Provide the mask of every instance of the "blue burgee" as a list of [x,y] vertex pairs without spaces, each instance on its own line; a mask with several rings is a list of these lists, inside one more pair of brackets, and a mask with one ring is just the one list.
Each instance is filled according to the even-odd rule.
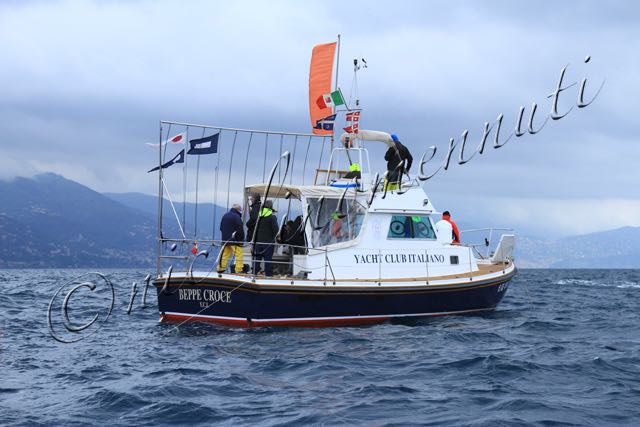
[[329,131],[333,131],[334,129],[334,124],[336,116],[336,114],[333,114],[317,121],[316,122],[315,129],[320,129]]
[[[173,158],[167,162],[161,165],[162,169],[166,168],[174,164],[179,163],[184,163],[184,152],[185,150],[183,149]],[[148,173],[155,171],[160,169],[160,167],[156,167],[148,171]]]

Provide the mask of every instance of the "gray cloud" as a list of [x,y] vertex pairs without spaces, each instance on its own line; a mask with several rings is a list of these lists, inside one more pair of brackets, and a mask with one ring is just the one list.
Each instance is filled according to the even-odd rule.
[[[589,78],[588,94],[606,77],[607,82],[600,97],[589,108],[574,111],[562,120],[548,123],[540,135],[526,135],[497,150],[490,149],[464,166],[455,165],[424,185],[428,192],[454,208],[463,205],[455,198],[479,195],[496,200],[544,200],[564,209],[589,200],[619,200],[618,206],[636,206],[638,177],[635,115],[638,110],[640,30],[637,4],[629,2],[532,3],[499,1],[461,2],[445,6],[438,2],[318,2],[314,3],[284,2],[184,3],[174,2],[59,1],[55,2],[5,2],[0,5],[0,53],[2,57],[0,103],[2,177],[54,171],[101,191],[154,193],[158,184],[146,171],[158,160],[143,143],[157,141],[159,119],[249,128],[309,132],[307,81],[311,46],[342,36],[340,84],[348,94],[352,75],[350,60],[365,56],[370,66],[359,74],[359,89],[364,109],[362,127],[397,132],[417,157],[431,144],[444,151],[449,140],[469,128],[469,149],[476,145],[485,121],[493,122],[499,113],[505,114],[503,133],[513,130],[517,109],[537,101],[541,120],[550,108],[547,95],[553,90],[561,68],[568,63],[567,83]],[[574,104],[578,90],[574,86],[561,101],[561,110]],[[382,148],[373,146],[371,155],[381,169]],[[511,210],[509,221],[518,222],[517,210]],[[591,63],[583,63],[584,56],[591,55]],[[521,215],[521,224],[530,220]]]

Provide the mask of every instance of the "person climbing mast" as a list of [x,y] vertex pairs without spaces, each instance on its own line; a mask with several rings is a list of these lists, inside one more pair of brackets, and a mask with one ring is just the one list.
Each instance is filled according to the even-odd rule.
[[413,158],[408,148],[401,143],[397,135],[393,134],[391,136],[392,140],[386,153],[384,158],[387,162],[387,173],[384,186],[384,191],[388,191],[399,190],[403,175],[409,172],[412,165]]

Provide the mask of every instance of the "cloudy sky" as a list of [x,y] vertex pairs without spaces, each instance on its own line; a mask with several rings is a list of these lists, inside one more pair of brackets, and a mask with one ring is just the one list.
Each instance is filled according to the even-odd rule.
[[[478,144],[485,121],[493,124],[500,113],[504,115],[502,135],[512,133],[520,106],[526,107],[525,128],[533,101],[539,105],[534,125],[539,126],[552,109],[548,95],[555,89],[562,67],[568,64],[564,85],[578,83],[561,94],[558,110],[574,109],[562,120],[548,122],[540,133],[511,139],[502,149],[489,148],[464,166],[454,164],[423,186],[439,209],[452,209],[455,217],[473,225],[491,222],[540,234],[565,235],[609,229],[627,225],[640,226],[640,147],[635,127],[640,109],[640,9],[635,2],[471,1],[446,2],[424,1],[223,2],[203,1],[0,1],[0,179],[55,172],[102,192],[156,192],[157,176],[145,172],[157,162],[157,154],[144,143],[157,141],[159,119],[245,128],[308,132],[308,70],[312,46],[342,37],[339,86],[348,94],[352,86],[352,58],[366,58],[369,67],[358,74],[364,128],[396,132],[417,158],[431,145],[437,146],[439,161],[450,140],[468,129],[470,150]],[[585,99],[590,99],[604,80],[603,90],[590,107],[577,109],[578,85],[586,77]],[[250,153],[249,164],[262,166],[263,157]],[[372,149],[376,167],[382,168],[381,150]]]

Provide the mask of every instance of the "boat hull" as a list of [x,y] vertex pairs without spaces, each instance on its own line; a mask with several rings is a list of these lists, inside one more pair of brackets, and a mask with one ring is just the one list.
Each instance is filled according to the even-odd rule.
[[160,316],[162,321],[206,321],[231,326],[247,327],[260,326],[329,326],[358,325],[384,322],[392,318],[432,316],[483,312],[495,309],[507,291],[509,282],[516,272],[515,268],[501,276],[464,284],[388,286],[384,285],[356,286],[326,284],[322,286],[271,284],[264,282],[225,277],[179,277],[156,280]]

